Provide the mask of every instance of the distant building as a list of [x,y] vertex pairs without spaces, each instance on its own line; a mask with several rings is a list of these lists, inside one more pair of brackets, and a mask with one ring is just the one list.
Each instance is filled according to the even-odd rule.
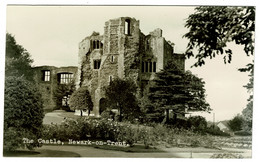
[[69,84],[70,83],[74,83],[75,85],[75,81],[77,74],[77,69],[79,68],[72,66],[67,67],[63,67],[45,66],[38,66],[33,68],[33,69],[35,76],[34,81],[35,79],[36,84],[38,84],[43,97],[44,103],[44,109],[47,110],[47,109],[52,110],[56,108],[68,107],[68,101],[70,96],[64,96],[61,102],[60,101],[61,105],[57,105],[55,101],[54,94],[58,86],[63,85]]
[[218,128],[222,131],[226,133],[231,133],[232,131],[228,125],[228,121],[221,121],[216,124]]
[[154,79],[155,73],[165,68],[165,65],[170,61],[175,61],[181,69],[185,70],[185,58],[183,54],[178,54],[174,53],[174,44],[162,37],[162,29],[156,29],[147,35],[144,35],[139,28],[139,21],[134,18],[126,17],[119,17],[121,18],[112,19],[106,22],[105,23],[104,32],[103,36],[95,32],[91,35],[85,38],[79,43],[78,64],[77,80],[76,84],[77,88],[84,86],[88,86],[94,105],[91,115],[98,116],[107,108],[104,107],[105,97],[103,87],[107,86],[115,78],[120,78],[122,79],[127,78],[132,80],[137,84],[140,94],[148,83],[148,81]]

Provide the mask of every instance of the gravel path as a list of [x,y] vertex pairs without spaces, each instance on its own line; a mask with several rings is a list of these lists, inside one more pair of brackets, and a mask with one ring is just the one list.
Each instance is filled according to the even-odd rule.
[[82,157],[106,157],[137,158],[210,158],[213,154],[218,153],[237,152],[241,152],[241,155],[246,158],[250,158],[251,156],[251,151],[243,149],[235,149],[237,150],[227,149],[219,150],[200,148],[173,148],[165,149],[166,152],[156,152],[138,153],[128,152],[109,150],[98,149],[93,147],[79,146],[57,146],[45,145],[42,147],[37,149],[35,149],[40,151],[41,149],[65,151],[74,152],[78,154]]
[[53,123],[54,124],[60,124],[64,119],[64,117],[60,116],[62,112],[57,111],[53,111],[55,112],[46,113],[44,118],[43,120],[43,124],[49,124]]

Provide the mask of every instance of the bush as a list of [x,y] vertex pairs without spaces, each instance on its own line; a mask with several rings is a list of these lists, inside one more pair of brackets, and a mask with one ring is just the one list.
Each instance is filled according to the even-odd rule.
[[232,119],[228,121],[228,126],[234,131],[238,131],[242,130],[242,127],[244,122],[244,118],[240,115],[239,114],[237,115]]
[[[42,125],[44,115],[43,106],[43,102],[41,96],[37,87],[28,81],[24,80],[23,77],[7,77],[5,81],[5,85],[4,108],[4,148],[7,150],[14,150],[21,147],[26,147],[29,149],[39,146],[37,139],[41,137]],[[23,144],[23,138],[26,138],[34,140],[34,142],[30,144]]]
[[206,129],[206,133],[217,136],[230,136],[230,134],[222,131],[218,128],[220,127],[215,126],[215,127],[212,126]]
[[190,117],[189,117],[187,121],[188,125],[189,128],[193,128],[195,131],[204,132],[206,130],[207,126],[207,122],[205,118],[201,116],[192,116]]
[[89,112],[93,110],[93,104],[90,93],[89,94],[88,87],[81,87],[74,92],[73,92],[72,96],[71,96],[69,101],[70,105],[70,108],[73,110],[80,110],[81,112],[81,117],[83,112],[83,110],[86,109],[88,110],[88,115],[91,113]]
[[213,139],[209,136],[203,136],[199,134],[195,133],[190,130],[175,128],[167,126],[160,124],[151,124],[151,126],[138,125],[134,125],[129,123],[125,123],[104,119],[96,119],[80,118],[76,120],[70,119],[65,120],[61,125],[48,125],[44,126],[44,137],[49,138],[54,138],[62,140],[74,139],[77,140],[97,139],[102,140],[110,140],[116,142],[125,142],[131,146],[138,142],[142,142],[147,149],[149,146],[164,145],[171,145],[178,146],[177,143],[184,143],[188,146],[197,147],[199,146],[204,147],[213,147]]
[[253,134],[251,132],[242,130],[243,131],[238,131],[234,133],[235,135],[242,136],[251,136]]

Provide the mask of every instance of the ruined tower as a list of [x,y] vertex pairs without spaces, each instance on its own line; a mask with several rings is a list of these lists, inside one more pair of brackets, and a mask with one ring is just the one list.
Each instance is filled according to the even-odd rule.
[[140,90],[142,90],[149,80],[153,79],[155,73],[164,68],[164,67],[169,60],[176,58],[180,64],[180,65],[184,70],[184,55],[174,54],[172,43],[166,41],[162,36],[162,29],[156,29],[148,35],[144,35],[140,30],[139,25],[139,21],[134,18],[126,17],[119,17],[121,18],[112,19],[106,22],[105,23],[104,32],[103,36],[96,32],[82,40],[79,44],[79,61],[78,70],[77,87],[84,86],[88,86],[94,105],[92,115],[99,116],[105,108],[103,107],[104,95],[103,87],[107,86],[113,79],[118,77],[123,79],[128,78],[134,81]]

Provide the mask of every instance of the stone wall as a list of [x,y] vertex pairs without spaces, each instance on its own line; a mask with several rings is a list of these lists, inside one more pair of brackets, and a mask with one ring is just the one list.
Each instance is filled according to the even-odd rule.
[[[162,36],[162,30],[158,28],[151,32],[146,37],[140,30],[139,25],[139,21],[134,18],[126,17],[119,17],[121,18],[112,19],[106,22],[105,21],[104,33],[102,36],[94,32],[95,33],[81,41],[79,45],[79,62],[77,87],[84,86],[88,86],[94,105],[94,109],[91,113],[96,116],[100,116],[100,100],[104,98],[104,87],[109,85],[110,80],[115,78],[130,79],[134,81],[138,87],[140,92],[148,82],[148,81],[153,79],[155,75],[155,71],[149,72],[142,72],[142,62],[156,62],[156,72],[158,72],[164,68],[168,61],[172,60],[174,56],[172,43],[167,42]],[[100,40],[103,44],[102,48],[93,50],[92,47],[91,40]],[[101,63],[99,69],[94,69],[93,64],[95,59],[100,59]],[[182,57],[176,56],[176,58],[182,67],[184,64]]]
[[[56,108],[57,105],[56,104],[54,97],[54,93],[56,89],[58,86],[58,74],[61,73],[70,73],[74,74],[74,80],[76,80],[77,76],[77,70],[78,68],[73,66],[65,67],[59,67],[59,68],[52,66],[37,66],[39,67],[35,67],[32,69],[34,72],[34,79],[39,88],[43,98],[44,102],[44,109],[52,110]],[[49,70],[50,72],[50,81],[43,81],[44,71],[46,71]]]

